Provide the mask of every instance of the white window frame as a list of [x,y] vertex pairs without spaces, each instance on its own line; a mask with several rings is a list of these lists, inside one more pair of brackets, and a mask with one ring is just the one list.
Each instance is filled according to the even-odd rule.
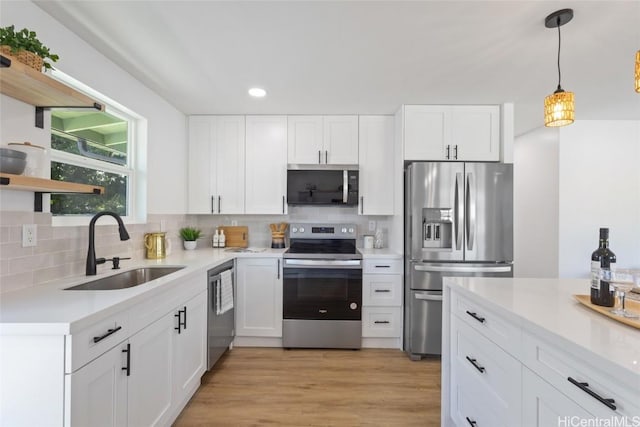
[[[128,121],[127,164],[121,165],[68,153],[51,148],[50,160],[78,166],[127,176],[127,215],[122,217],[123,221],[128,224],[145,223],[147,215],[147,120],[143,117],[108,97],[98,92],[59,70],[50,70],[50,75],[56,79],[94,99],[105,106],[105,112]],[[88,225],[93,215],[78,215],[62,216],[52,215],[52,226],[77,226]],[[49,196],[45,203],[43,199],[43,204],[50,212]]]

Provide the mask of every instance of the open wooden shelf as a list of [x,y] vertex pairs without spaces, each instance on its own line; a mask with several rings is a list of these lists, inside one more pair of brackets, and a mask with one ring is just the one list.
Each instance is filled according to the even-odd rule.
[[45,193],[77,193],[94,194],[99,195],[104,193],[104,187],[91,185],[81,184],[28,176],[0,173],[0,188],[4,188],[12,190],[16,190],[31,191]]
[[94,108],[103,112],[104,106],[86,95],[50,77],[46,74],[35,70],[21,63],[10,55],[2,54],[0,58],[0,93],[27,103],[36,107],[36,126],[38,126],[38,116],[46,108],[57,107]]

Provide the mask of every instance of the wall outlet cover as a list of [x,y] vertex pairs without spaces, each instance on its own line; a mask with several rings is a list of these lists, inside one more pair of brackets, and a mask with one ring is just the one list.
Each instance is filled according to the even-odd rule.
[[371,231],[375,231],[376,227],[376,221],[371,220],[371,221],[368,222],[368,230]]
[[37,224],[24,224],[22,231],[22,247],[32,247],[36,246],[37,240]]

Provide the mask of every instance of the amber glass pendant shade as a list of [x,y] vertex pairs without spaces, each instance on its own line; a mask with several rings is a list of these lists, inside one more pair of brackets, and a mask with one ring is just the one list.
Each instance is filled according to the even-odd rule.
[[574,122],[574,114],[575,110],[574,97],[574,92],[557,91],[546,97],[544,101],[544,114],[545,126],[550,127],[556,127],[568,125]]
[[635,68],[635,91],[639,93],[640,93],[640,50],[636,53]]

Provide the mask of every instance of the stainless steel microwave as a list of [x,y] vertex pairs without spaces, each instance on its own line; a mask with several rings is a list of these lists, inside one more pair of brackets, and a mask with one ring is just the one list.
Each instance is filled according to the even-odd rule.
[[291,205],[326,205],[357,206],[358,202],[358,171],[346,169],[289,169],[287,172],[287,202]]

